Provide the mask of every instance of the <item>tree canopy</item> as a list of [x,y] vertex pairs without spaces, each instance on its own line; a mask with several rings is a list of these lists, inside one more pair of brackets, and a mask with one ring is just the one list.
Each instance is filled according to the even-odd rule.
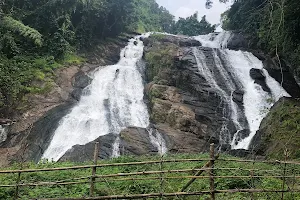
[[172,33],[177,34],[190,35],[188,36],[202,35],[210,33],[215,31],[216,26],[215,25],[211,25],[206,19],[206,18],[205,14],[199,22],[198,17],[198,12],[196,12],[196,13],[184,19],[185,18],[179,18],[179,20],[174,24],[172,29]]
[[79,49],[86,49],[104,40],[108,37],[115,37],[124,32],[166,31],[170,31],[171,26],[174,18],[165,8],[161,7],[153,0],[43,0],[0,0],[0,113],[6,113],[3,111],[14,106],[17,102],[23,98],[24,94],[31,92],[37,92],[42,90],[31,85],[32,81],[37,80],[51,83],[53,72],[59,65],[57,61],[62,60],[70,54],[74,54]]
[[238,0],[240,1],[235,1],[229,10],[223,14],[223,28],[229,30],[238,30],[243,32],[251,37],[251,43],[254,48],[259,48],[269,53],[274,56],[279,56],[290,63],[295,74],[299,76],[300,74],[300,20],[300,5],[298,0],[271,0],[267,1],[263,0]]

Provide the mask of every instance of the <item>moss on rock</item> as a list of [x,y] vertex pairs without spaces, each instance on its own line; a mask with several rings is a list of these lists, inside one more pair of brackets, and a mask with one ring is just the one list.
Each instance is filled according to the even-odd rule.
[[261,145],[260,143],[259,151],[263,152],[268,158],[282,159],[285,157],[284,152],[287,151],[290,159],[300,158],[300,101],[295,99],[289,98],[282,98],[275,104],[265,119],[263,120],[258,134],[260,135],[261,139]]

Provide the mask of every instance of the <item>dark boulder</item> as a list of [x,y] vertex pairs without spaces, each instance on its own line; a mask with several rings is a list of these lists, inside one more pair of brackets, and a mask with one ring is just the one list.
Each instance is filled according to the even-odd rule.
[[201,46],[201,43],[199,41],[192,39],[184,39],[179,41],[179,46],[184,47],[190,47],[197,46]]
[[79,101],[82,95],[83,91],[82,89],[78,88],[77,88],[73,90],[71,94],[71,97],[77,101]]
[[238,144],[238,142],[244,139],[250,135],[250,130],[248,129],[244,129],[239,131],[238,130],[237,135],[234,142],[236,144]]
[[244,91],[240,90],[236,90],[235,92],[234,90],[232,97],[234,102],[235,101],[237,103],[238,103],[242,104],[243,102],[244,95]]
[[134,45],[137,45],[139,43],[136,41],[134,41]]
[[95,145],[96,142],[99,142],[99,159],[107,159],[111,157],[113,148],[113,145],[117,137],[117,135],[113,134],[109,134],[107,135],[101,136],[95,140],[91,142],[84,145],[76,145],[74,146],[63,155],[59,160],[60,161],[82,162],[91,161],[93,160]]
[[231,36],[227,44],[227,47],[228,49],[237,50],[250,48],[249,47],[247,40],[243,34],[242,33],[234,32]]
[[264,75],[262,70],[254,68],[253,67],[250,71],[250,77],[255,80],[264,80],[266,79],[265,75]]
[[255,79],[255,83],[261,86],[263,90],[269,93],[271,93],[271,91],[267,84],[266,83],[266,78],[262,70],[260,69],[252,68],[250,71],[250,76],[254,81]]
[[275,80],[281,84],[282,84],[282,86],[291,96],[295,98],[299,98],[300,96],[300,88],[295,79],[293,75],[289,72],[289,68],[285,62],[283,61],[285,60],[281,60],[280,65],[277,58],[271,59],[270,57],[263,62],[265,68],[268,72],[270,76],[272,76]]
[[134,127],[130,127],[121,131],[120,135],[121,141],[120,147],[120,151],[122,155],[144,155],[152,153],[157,153],[158,151],[157,147],[153,146],[150,139],[147,129],[143,128]]
[[19,133],[9,134],[8,136],[9,138],[0,146],[3,148],[8,148],[13,147],[17,145],[22,141],[24,145],[21,147],[14,157],[15,162],[20,158],[26,161],[31,161],[38,162],[41,158],[44,152],[47,148],[52,139],[53,135],[59,124],[59,121],[70,111],[73,106],[73,102],[68,102],[68,103],[58,106],[54,108],[49,111],[41,118],[35,123],[34,123],[32,128],[30,132],[27,137],[25,132]]
[[79,72],[75,75],[75,80],[73,84],[74,87],[76,88],[80,88],[82,89],[86,87],[90,84],[92,80],[89,76],[84,73],[84,72],[81,71]]

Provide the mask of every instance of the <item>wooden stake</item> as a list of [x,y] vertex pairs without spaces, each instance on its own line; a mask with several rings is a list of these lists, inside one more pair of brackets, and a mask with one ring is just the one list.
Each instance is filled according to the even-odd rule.
[[215,200],[215,193],[214,178],[214,168],[213,170],[214,166],[215,159],[214,150],[214,146],[213,142],[210,146],[210,168],[209,172],[210,176],[210,192],[211,200]]
[[19,172],[17,178],[16,182],[16,186],[14,200],[17,200],[19,195],[18,196],[19,190],[19,185],[21,174],[21,172]]
[[[206,167],[207,169],[210,165],[210,161],[208,161],[202,168],[201,170],[197,172],[194,176],[195,177],[191,179],[181,190],[181,192],[183,192],[197,179],[196,177],[201,175],[206,169],[207,171]],[[219,155],[218,153],[215,158],[216,159],[218,159]]]
[[[95,166],[93,167],[92,168],[92,175],[91,180],[90,193],[90,197],[93,197],[94,193],[94,188],[96,177],[95,179],[96,171],[97,167]],[[97,165],[97,162],[99,154],[99,142],[97,142],[95,143],[94,156],[94,165]]]

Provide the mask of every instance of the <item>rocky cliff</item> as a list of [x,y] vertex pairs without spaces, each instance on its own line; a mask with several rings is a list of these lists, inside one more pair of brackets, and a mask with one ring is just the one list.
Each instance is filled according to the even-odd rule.
[[[203,47],[199,41],[190,38],[167,35],[155,34],[147,38],[141,38],[145,44],[143,61],[137,63],[145,82],[144,100],[148,106],[150,117],[150,126],[146,128],[130,127],[120,132],[119,150],[121,155],[138,155],[159,153],[163,148],[172,153],[197,153],[207,151],[211,142],[216,143],[218,150],[231,152],[236,155],[247,154],[247,151],[231,151],[231,142],[233,138],[233,133],[237,132],[236,126],[228,113],[228,104],[216,89],[199,70],[195,51],[201,51],[205,58],[206,65],[220,85],[220,89],[236,103],[238,111],[244,112],[243,98],[244,92],[238,82],[230,72],[225,72],[233,79],[234,91],[228,90],[226,86],[226,80],[220,71],[216,70],[216,55],[220,60],[220,66],[228,67],[225,58],[212,48]],[[111,41],[100,48],[93,50],[85,56],[89,59],[87,64],[80,66],[70,66],[57,71],[56,86],[46,95],[30,96],[31,102],[30,108],[16,119],[16,123],[9,127],[9,131],[1,131],[0,139],[1,165],[6,165],[12,161],[27,160],[38,161],[47,147],[59,122],[79,100],[83,89],[91,83],[88,73],[100,65],[116,64],[119,59],[120,49],[126,45],[127,37]],[[300,97],[300,89],[288,70],[288,66],[258,51],[249,49],[246,40],[240,35],[233,35],[228,42],[228,48],[249,50],[261,60],[271,76],[281,83],[284,88],[294,97]],[[261,155],[274,155],[274,148],[280,152],[283,146],[277,149],[278,143],[275,139],[282,133],[270,134],[275,130],[276,125],[280,124],[289,127],[297,134],[298,129],[291,128],[295,123],[290,124],[290,120],[273,124],[276,119],[282,119],[275,114],[282,100],[273,107],[271,112],[263,122],[253,144],[260,144],[254,148]],[[95,142],[101,142],[100,158],[111,158],[115,140],[119,137],[115,134],[109,134],[100,137],[86,145],[74,145],[60,160],[83,161],[92,160]],[[266,77],[260,69],[251,69],[249,76],[267,93],[272,93],[266,82]],[[249,135],[249,129],[245,128],[237,133],[236,140],[241,140]],[[239,122],[247,127],[247,120],[240,114]],[[293,156],[298,155],[297,151],[291,150]],[[158,141],[152,141],[160,137],[161,143],[157,145]],[[293,146],[293,150],[297,148],[298,143]]]
[[96,67],[108,65],[118,62],[120,55],[120,51],[127,43],[128,39],[134,35],[126,34],[114,39],[109,39],[101,44],[96,45],[93,49],[86,50],[83,52],[88,61],[81,65],[77,65],[65,66],[55,71],[56,80],[48,93],[44,94],[30,94],[25,97],[26,101],[22,102],[22,110],[16,110],[15,114],[10,117],[14,123],[6,128],[5,136],[5,140],[0,140],[0,166],[4,166],[15,161],[28,160],[38,161],[43,153],[52,137],[53,132],[57,127],[62,117],[66,115],[73,106],[80,98],[83,88],[90,84],[90,79],[88,74],[93,71]]
[[260,128],[252,142],[253,150],[259,155],[263,155],[268,158],[279,159],[285,159],[285,155],[289,159],[298,159],[300,156],[300,103],[299,99],[287,98],[281,98],[272,108],[267,117],[263,119]]

